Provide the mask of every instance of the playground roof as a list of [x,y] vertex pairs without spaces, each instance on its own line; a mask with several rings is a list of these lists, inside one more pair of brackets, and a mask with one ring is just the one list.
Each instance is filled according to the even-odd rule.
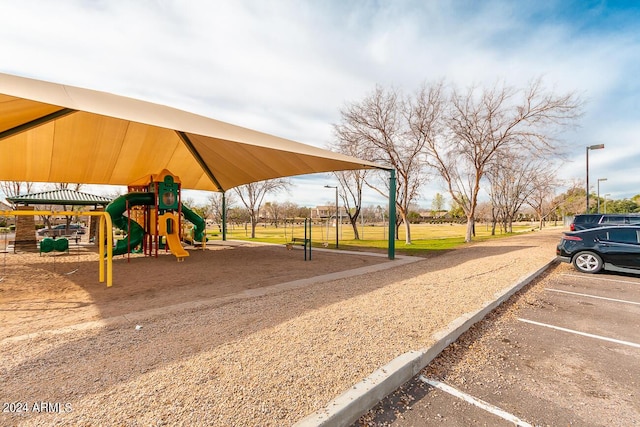
[[180,178],[183,188],[218,191],[224,191],[237,186],[267,179],[328,171],[385,168],[380,165],[161,105],[101,92],[0,73],[0,180],[125,185],[145,179],[149,175],[166,169]]
[[106,205],[112,202],[110,198],[67,189],[54,190],[43,192],[27,194],[13,197],[7,197],[7,200],[15,204],[40,205],[73,205],[77,206]]

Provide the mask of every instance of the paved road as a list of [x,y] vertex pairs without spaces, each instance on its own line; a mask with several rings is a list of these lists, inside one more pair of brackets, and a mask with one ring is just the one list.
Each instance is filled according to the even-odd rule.
[[[528,287],[509,303],[498,309],[463,336],[436,359],[424,371],[358,421],[357,425],[381,426],[385,425],[402,426],[489,426],[538,425],[561,426],[623,426],[640,425],[640,277],[608,274],[588,275],[578,273],[565,263],[552,268],[549,273]],[[473,405],[465,399],[476,401]]]

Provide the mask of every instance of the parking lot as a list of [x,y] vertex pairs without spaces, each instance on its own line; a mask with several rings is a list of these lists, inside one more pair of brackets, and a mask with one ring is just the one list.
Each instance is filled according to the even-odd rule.
[[576,272],[569,264],[554,265],[549,271],[471,329],[447,349],[416,377],[359,420],[356,425],[428,426],[433,425],[480,426],[520,425],[579,426],[621,426],[640,425],[640,277],[617,274],[588,275]]

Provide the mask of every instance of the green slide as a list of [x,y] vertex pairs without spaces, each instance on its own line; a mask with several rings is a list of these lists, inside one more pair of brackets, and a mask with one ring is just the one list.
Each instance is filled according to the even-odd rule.
[[110,214],[114,226],[125,231],[130,238],[121,239],[116,242],[116,246],[113,250],[113,255],[127,254],[129,248],[133,249],[142,243],[144,235],[144,229],[135,221],[129,221],[127,217],[123,215],[127,208],[127,200],[130,206],[137,205],[151,205],[155,203],[155,194],[148,192],[135,192],[120,196],[114,200],[106,207],[106,211]]
[[[117,240],[115,248],[113,250],[113,255],[119,255],[126,254],[129,248],[133,249],[142,243],[144,235],[144,229],[135,221],[129,221],[127,217],[123,215],[127,209],[127,200],[130,206],[139,205],[153,205],[155,202],[155,194],[148,192],[134,192],[120,196],[114,200],[106,207],[106,211],[110,214],[114,226],[126,232],[129,238]],[[194,242],[201,242],[205,239],[204,234],[206,225],[205,220],[182,203],[181,210],[184,215],[185,219],[194,224],[194,231],[193,236]]]
[[181,210],[186,220],[194,224],[193,237],[193,243],[195,244],[196,242],[201,243],[205,239],[204,234],[206,226],[205,220],[182,203]]

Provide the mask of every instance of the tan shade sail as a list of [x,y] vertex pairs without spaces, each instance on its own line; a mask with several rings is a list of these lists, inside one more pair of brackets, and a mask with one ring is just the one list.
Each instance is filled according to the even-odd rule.
[[255,131],[161,105],[101,92],[0,73],[0,181],[62,182],[94,184],[128,185],[165,169],[178,176],[186,189],[222,191],[241,185],[267,179],[330,171],[380,168],[377,164]]

